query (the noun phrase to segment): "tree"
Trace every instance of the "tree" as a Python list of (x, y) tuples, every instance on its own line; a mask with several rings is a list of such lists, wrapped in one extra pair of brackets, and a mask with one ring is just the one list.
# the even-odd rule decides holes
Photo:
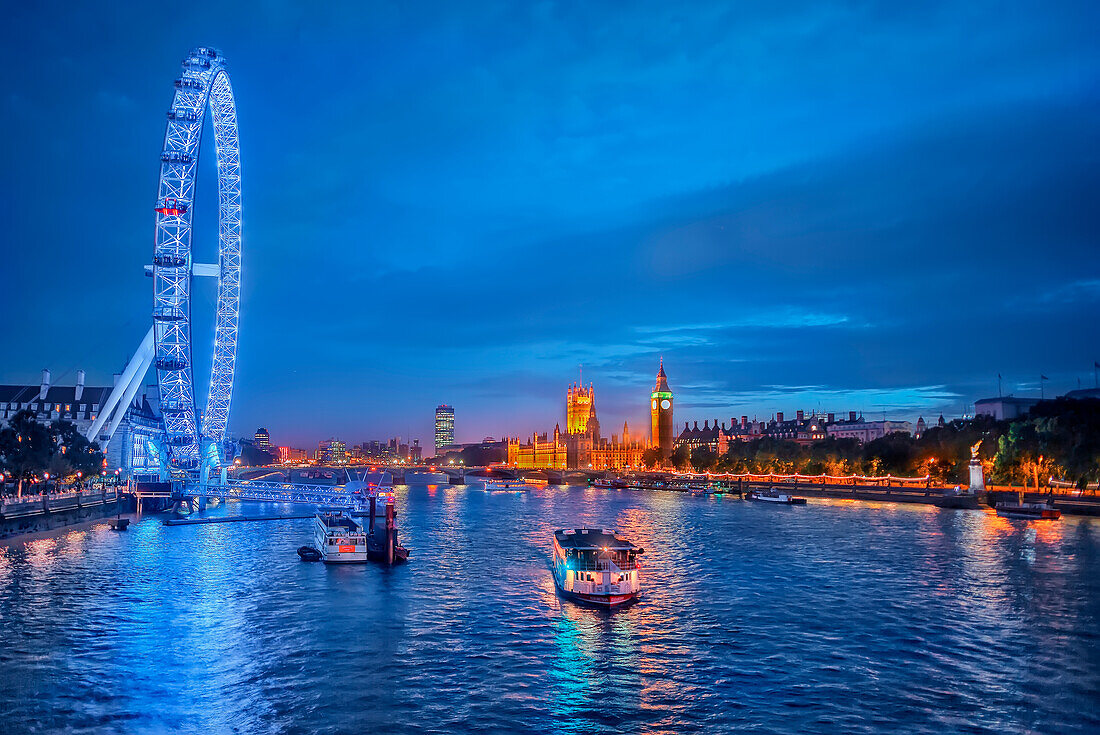
[(697, 472), (707, 472), (715, 467), (718, 457), (716, 452), (706, 446), (700, 446), (692, 450), (690, 456), (691, 464)]
[(12, 417), (8, 426), (0, 432), (0, 455), (5, 473), (17, 480), (17, 495), (21, 497), (24, 481), (45, 472), (56, 449), (55, 435), (52, 428), (37, 422), (33, 413), (28, 410), (22, 410)]
[(675, 447), (671, 455), (671, 461), (674, 467), (678, 469), (687, 469), (690, 465), (690, 449), (685, 445), (682, 445)]
[(644, 465), (651, 468), (658, 467), (662, 464), (662, 454), (659, 447), (650, 447), (643, 452), (642, 459), (643, 466)]
[(80, 472), (84, 477), (89, 477), (97, 474), (102, 470), (104, 455), (98, 443), (88, 440), (77, 428), (73, 423), (66, 421), (60, 421), (53, 424), (52, 428), (60, 443), (59, 450), (68, 467), (68, 471), (72, 473)]
[(865, 461), (878, 468), (882, 472), (894, 475), (905, 475), (914, 471), (914, 461), (915, 449), (912, 437), (907, 434), (896, 432), (879, 438), (865, 444), (863, 450)]

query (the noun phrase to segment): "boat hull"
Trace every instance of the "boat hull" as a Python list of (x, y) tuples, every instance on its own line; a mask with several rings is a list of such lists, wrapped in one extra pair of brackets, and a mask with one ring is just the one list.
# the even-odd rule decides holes
[(760, 496), (750, 493), (746, 499), (754, 502), (769, 503), (775, 505), (806, 505), (808, 501), (804, 498), (796, 497), (779, 497), (779, 498), (764, 496)]
[(636, 601), (640, 597), (640, 592), (621, 594), (597, 595), (567, 591), (559, 584), (555, 584), (559, 595), (568, 600), (578, 603), (608, 609), (626, 606)]
[(364, 551), (360, 552), (346, 552), (322, 553), (322, 561), (326, 564), (364, 564), (370, 561), (369, 552)]
[(1001, 517), (1028, 520), (1058, 520), (1061, 516), (1061, 511), (1054, 508), (1038, 508), (1022, 506), (1000, 505), (996, 509), (996, 514)]
[(511, 483), (487, 482), (483, 489), (487, 492), (501, 493), (505, 492), (509, 493), (526, 492), (531, 486), (524, 483)]

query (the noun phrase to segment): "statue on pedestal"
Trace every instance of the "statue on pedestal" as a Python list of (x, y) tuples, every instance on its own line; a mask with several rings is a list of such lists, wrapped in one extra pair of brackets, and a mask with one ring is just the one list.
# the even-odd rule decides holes
[(971, 447), (971, 459), (969, 465), (970, 493), (977, 494), (985, 491), (983, 467), (978, 455), (983, 440), (980, 440)]

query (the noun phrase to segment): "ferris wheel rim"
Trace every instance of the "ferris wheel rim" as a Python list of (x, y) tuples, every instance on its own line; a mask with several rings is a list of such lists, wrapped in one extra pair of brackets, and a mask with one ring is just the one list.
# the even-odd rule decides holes
[[(193, 470), (204, 455), (219, 456), (207, 450), (225, 438), (234, 382), (238, 333), (241, 262), (241, 189), (239, 137), (235, 99), (223, 56), (213, 49), (198, 46), (182, 62), (183, 71), (175, 83), (176, 90), (166, 124), (156, 205), (153, 263), (154, 293), (154, 355), (170, 466)], [(191, 291), (195, 263), (192, 250), (192, 219), (197, 170), (207, 109), (212, 119), (218, 180), (218, 292), (213, 355), (206, 409), (200, 418), (194, 380), (191, 311)]]

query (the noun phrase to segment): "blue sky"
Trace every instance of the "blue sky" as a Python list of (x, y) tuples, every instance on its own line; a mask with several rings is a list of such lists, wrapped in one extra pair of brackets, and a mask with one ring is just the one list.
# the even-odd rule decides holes
[[(724, 3), (280, 3), (160, 8), (141, 3), (79, 4), (63, 13), (25, 3), (0, 32), (15, 72), (0, 91), (0, 121), (8, 144), (0, 150), (0, 315), (0, 381), (33, 381), (47, 365), (62, 383), (83, 366), (97, 383), (119, 370), (148, 327), (152, 295), (140, 268), (151, 256), (158, 153), (178, 62), (192, 45), (216, 45), (229, 60), (240, 113), (244, 182), (245, 274), (238, 378), (230, 430), (244, 435), (265, 424), (276, 442), (308, 446), (331, 434), (353, 441), (410, 434), (430, 443), (432, 410), (440, 401), (455, 405), (460, 440), (546, 430), (564, 418), (564, 390), (583, 363), (605, 427), (646, 426), (648, 392), (663, 354), (680, 421), (815, 410), (909, 417), (962, 413), (974, 399), (995, 393), (998, 372), (1008, 393), (1037, 394), (1040, 372), (1058, 392), (1092, 382), (1091, 365), (1099, 358), (1100, 114), (1100, 7), (1093, 3), (770, 3), (758, 11)], [(196, 212), (196, 252), (209, 260), (215, 247), (212, 158), (206, 157)], [(196, 343), (212, 338), (213, 288), (198, 289)], [(198, 375), (210, 359), (199, 349)]]

